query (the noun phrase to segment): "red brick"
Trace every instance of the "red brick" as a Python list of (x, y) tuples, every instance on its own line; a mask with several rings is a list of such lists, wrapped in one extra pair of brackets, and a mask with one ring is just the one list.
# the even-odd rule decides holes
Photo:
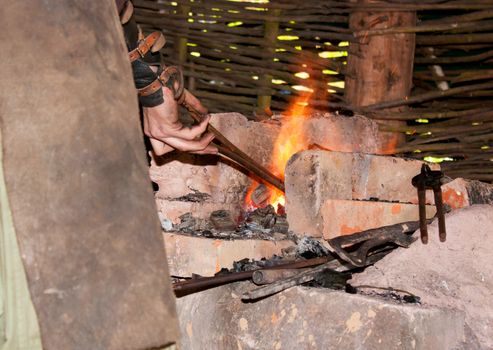
[[(354, 200), (357, 206), (367, 204), (374, 207), (370, 199), (383, 201), (383, 207), (389, 202), (408, 203), (417, 203), (417, 190), (411, 185), (411, 179), (420, 172), (423, 162), (401, 158), (354, 153), (347, 153), (316, 150), (300, 152), (292, 157), (288, 164), (286, 171), (286, 193), (287, 199), (286, 209), (291, 230), (299, 234), (308, 233), (313, 236), (318, 237), (322, 236), (323, 224), (321, 209), (327, 200)], [(438, 168), (435, 164), (431, 168)]]
[(190, 236), (169, 232), (164, 232), (164, 238), (169, 267), (171, 275), (187, 277), (193, 274), (197, 274), (205, 276), (211, 276), (223, 268), (233, 268), (233, 262), (246, 258), (254, 259), (269, 258), (275, 255), (282, 255), (282, 250), (295, 245), (292, 241), (287, 240), (279, 241), (253, 240), (221, 240)]
[[(418, 206), (413, 204), (366, 201), (338, 200), (329, 200), (324, 201), (321, 210), (321, 225), (324, 239), (330, 239), (342, 235), (346, 235), (359, 232), (366, 230), (408, 221), (415, 221), (419, 219)], [(434, 206), (427, 206), (427, 214), (428, 218), (432, 218), (436, 210)]]
[(462, 178), (458, 178), (442, 186), (442, 192), (443, 202), (448, 205), (453, 209), (457, 209), (475, 204), (493, 204), (493, 185), (475, 180), (467, 180)]

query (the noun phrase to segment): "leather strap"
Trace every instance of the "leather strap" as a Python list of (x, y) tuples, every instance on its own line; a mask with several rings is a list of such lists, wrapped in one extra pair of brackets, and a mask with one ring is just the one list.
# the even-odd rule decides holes
[(156, 92), (164, 86), (168, 87), (173, 91), (175, 99), (179, 99), (182, 96), (184, 88), (183, 74), (179, 67), (174, 66), (170, 66), (165, 68), (157, 78), (150, 84), (138, 90), (138, 94), (143, 97), (151, 95)]
[[(152, 33), (145, 38), (139, 42), (138, 46), (133, 50), (129, 52), (129, 56), (130, 62), (133, 62), (140, 58), (142, 58), (152, 49), (152, 51), (157, 51), (164, 46), (164, 37), (161, 32), (156, 32)], [(152, 48), (160, 38), (163, 41), (159, 48)]]
[(138, 95), (143, 97), (151, 95), (160, 89), (163, 85), (158, 77), (156, 80), (155, 80), (150, 84), (144, 87), (145, 88), (138, 89)]

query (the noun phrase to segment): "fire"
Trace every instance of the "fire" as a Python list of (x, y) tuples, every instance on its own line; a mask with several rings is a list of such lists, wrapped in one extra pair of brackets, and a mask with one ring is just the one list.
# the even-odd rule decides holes
[[(304, 122), (306, 118), (308, 103), (311, 97), (313, 91), (309, 88), (306, 94), (301, 95), (295, 99), (285, 114), (287, 120), (283, 122), (280, 132), (276, 140), (271, 160), (270, 169), (274, 174), (284, 180), (284, 171), (287, 163), (291, 156), (297, 152), (308, 148), (308, 142), (304, 130)], [(269, 203), (275, 208), (285, 205), (285, 198), (284, 193), (273, 187), (269, 187), (270, 193)], [(250, 197), (258, 184), (254, 183), (247, 193), (246, 202), (250, 205), (254, 204)]]

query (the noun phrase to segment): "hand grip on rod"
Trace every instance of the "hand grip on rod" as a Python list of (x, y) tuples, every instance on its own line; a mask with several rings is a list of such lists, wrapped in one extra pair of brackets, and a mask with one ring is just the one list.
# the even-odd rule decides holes
[[(214, 142), (214, 144), (218, 149), (220, 153), (236, 162), (259, 177), (259, 178), (275, 187), (285, 193), (285, 189), (283, 181), (277, 177), (241, 150), (232, 143), (213, 126), (209, 124), (207, 128), (208, 131), (214, 134), (216, 140), (221, 143)], [(186, 102), (186, 98), (183, 98), (182, 105), (184, 105), (190, 113), (193, 119), (200, 123), (205, 116), (199, 112), (192, 106)], [(185, 88), (184, 95), (188, 93)]]

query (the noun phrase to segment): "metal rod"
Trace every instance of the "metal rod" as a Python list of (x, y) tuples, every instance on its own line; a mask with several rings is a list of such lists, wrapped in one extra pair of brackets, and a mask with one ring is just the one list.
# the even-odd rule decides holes
[(419, 212), (420, 230), (421, 236), (421, 240), (423, 244), (427, 244), (428, 242), (427, 220), (426, 219), (426, 189), (424, 188), (418, 187), (418, 194)]
[(285, 188), (284, 183), (280, 179), (276, 177), (271, 173), (260, 168), (258, 166), (255, 162), (250, 162), (246, 159), (241, 157), (240, 155), (229, 149), (221, 145), (214, 143), (214, 144), (218, 149), (220, 154), (227, 157), (231, 159), (253, 173), (257, 176), (262, 180), (275, 187), (285, 193)]
[(252, 277), (252, 281), (257, 285), (263, 285), (272, 283), (284, 279), (289, 278), (306, 270), (306, 269), (286, 269), (264, 270), (257, 270), (253, 272)]
[[(201, 277), (184, 281), (173, 283), (173, 289), (177, 297), (179, 297), (213, 287), (232, 282), (251, 279), (254, 271), (250, 271), (238, 272), (220, 276), (205, 277)], [(333, 257), (329, 256), (291, 262), (263, 269), (264, 270), (287, 269), (285, 268), (296, 269), (310, 267), (319, 265), (336, 259)]]
[[(214, 144), (218, 149), (221, 154), (231, 159), (243, 167), (256, 175), (262, 180), (275, 187), (281, 191), (285, 192), (284, 182), (240, 149), (231, 142), (218, 130), (209, 124), (207, 130), (216, 136), (214, 138), (222, 144), (218, 145), (216, 141)], [(184, 100), (181, 103), (185, 106), (194, 120), (200, 123), (205, 116)]]
[(439, 238), (441, 242), (445, 242), (446, 240), (446, 231), (445, 220), (443, 204), (442, 197), (441, 187), (439, 186), (438, 186), (433, 188), (434, 195), (436, 208), (437, 210), (438, 223), (439, 231)]
[[(330, 261), (310, 269), (306, 269), (293, 276), (286, 279), (283, 279), (247, 292), (242, 295), (242, 300), (254, 300), (266, 297), (292, 287), (312, 281), (317, 275), (327, 269), (331, 269), (338, 272), (342, 272), (349, 271), (355, 268), (352, 264), (336, 260), (334, 261)], [(388, 253), (383, 251), (371, 255), (367, 260), (367, 265), (373, 264)]]

